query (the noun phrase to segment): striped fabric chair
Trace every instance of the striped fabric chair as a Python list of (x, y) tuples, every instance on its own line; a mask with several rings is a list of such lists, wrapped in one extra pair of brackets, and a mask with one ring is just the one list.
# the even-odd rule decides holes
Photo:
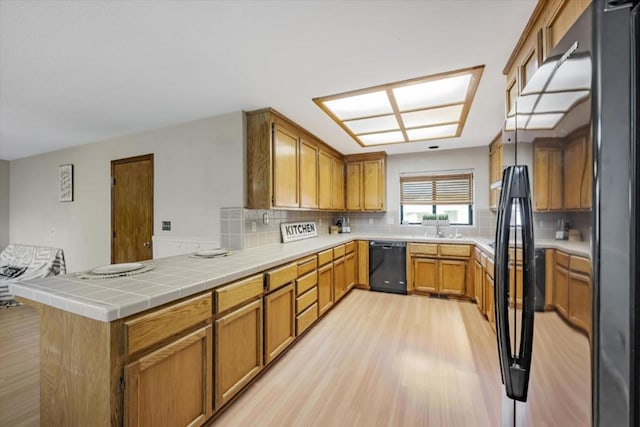
[(43, 247), (23, 245), (9, 244), (0, 254), (0, 308), (8, 307), (19, 305), (14, 298), (9, 292), (8, 282), (11, 281), (25, 280), (39, 278), (66, 273), (66, 268), (63, 250), (58, 248)]

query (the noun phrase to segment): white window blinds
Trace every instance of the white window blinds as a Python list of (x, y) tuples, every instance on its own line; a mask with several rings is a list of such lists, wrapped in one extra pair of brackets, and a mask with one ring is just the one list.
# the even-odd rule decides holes
[(410, 204), (414, 205), (421, 204), (436, 205), (469, 204), (473, 204), (473, 173), (465, 173), (463, 174), (439, 175), (429, 175), (400, 177), (401, 189), (401, 204)]

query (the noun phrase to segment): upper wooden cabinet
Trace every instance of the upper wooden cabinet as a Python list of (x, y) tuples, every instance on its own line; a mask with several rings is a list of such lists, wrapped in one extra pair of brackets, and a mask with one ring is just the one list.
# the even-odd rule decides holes
[(516, 96), (525, 86), (537, 69), (548, 56), (561, 39), (590, 4), (592, 0), (539, 0), (537, 5), (532, 14), (503, 70), (507, 78), (506, 94), (505, 99), (506, 106), (505, 110), (507, 114), (511, 109)]
[(568, 210), (591, 210), (591, 205), (592, 172), (591, 157), (591, 141), (589, 129), (584, 129), (573, 134), (568, 137), (564, 149), (564, 208)]
[(317, 139), (296, 124), (272, 109), (264, 109), (247, 113), (247, 207), (251, 209), (268, 209), (272, 208), (291, 209), (344, 209), (344, 164), (342, 155)]
[(489, 205), (490, 209), (496, 210), (499, 204), (500, 188), (492, 188), (492, 184), (501, 181), (502, 175), (502, 153), (503, 155), (501, 133), (499, 133), (490, 144), (489, 159)]
[(345, 156), (347, 174), (346, 175), (346, 209), (350, 211), (385, 211), (386, 193), (386, 153), (382, 152), (371, 153)]
[(563, 151), (561, 146), (553, 145), (536, 144), (534, 151), (534, 211), (555, 211), (563, 209)]

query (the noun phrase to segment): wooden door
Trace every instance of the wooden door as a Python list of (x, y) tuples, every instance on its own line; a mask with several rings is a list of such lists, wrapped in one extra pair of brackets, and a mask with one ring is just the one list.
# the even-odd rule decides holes
[(554, 292), (554, 304), (557, 310), (566, 318), (568, 318), (568, 312), (569, 298), (568, 294), (569, 280), (568, 270), (560, 265), (556, 264), (554, 275), (554, 283), (555, 287)]
[(209, 325), (171, 343), (125, 366), (125, 395), (124, 400), (126, 424), (130, 426), (158, 426), (162, 425), (181, 426), (201, 426), (213, 413), (212, 380), (212, 327)]
[(346, 164), (346, 210), (363, 210), (362, 199), (362, 162), (351, 162)]
[(366, 210), (384, 210), (385, 197), (384, 166), (383, 160), (371, 160), (363, 162), (363, 166), (364, 208)]
[(341, 257), (333, 262), (334, 271), (333, 274), (334, 300), (335, 304), (345, 295), (346, 291), (346, 280), (345, 261), (345, 257)]
[(318, 268), (318, 307), (320, 315), (324, 314), (333, 304), (333, 294), (332, 290), (333, 276), (333, 265), (331, 262)]
[(474, 294), (478, 309), (482, 312), (484, 311), (484, 286), (483, 288), (484, 280), (484, 274), (482, 265), (477, 259), (474, 264)]
[(569, 274), (568, 289), (568, 315), (571, 322), (581, 328), (591, 337), (592, 321), (592, 299), (591, 280), (589, 276), (584, 274), (571, 271)]
[(332, 194), (333, 188), (332, 184), (333, 176), (332, 170), (333, 160), (329, 154), (321, 150), (319, 152), (319, 170), (318, 187), (319, 209), (332, 209)]
[(357, 284), (369, 289), (369, 241), (357, 241), (357, 271), (358, 269), (357, 278)]
[(344, 162), (341, 160), (333, 157), (332, 162), (333, 163), (332, 170), (333, 177), (332, 182), (332, 200), (333, 208), (336, 209), (343, 210), (345, 207), (344, 186)]
[(348, 290), (354, 287), (356, 282), (356, 256), (355, 251), (351, 253), (346, 255), (345, 260), (345, 269), (346, 289)]
[(545, 211), (549, 209), (549, 166), (550, 162), (549, 157), (549, 149), (546, 147), (536, 147), (534, 153), (534, 207), (536, 211)]
[(318, 149), (316, 143), (301, 137), (300, 142), (300, 197), (300, 208), (318, 208)]
[(262, 298), (240, 307), (215, 322), (215, 409), (218, 409), (227, 402), (257, 375), (263, 367), (263, 311)]
[(273, 207), (299, 207), (298, 188), (298, 136), (293, 132), (277, 124), (274, 124), (273, 133)]
[(548, 206), (549, 210), (563, 210), (563, 156), (562, 149), (558, 147), (549, 148), (549, 204)]
[(414, 257), (412, 265), (413, 275), (414, 290), (423, 292), (436, 293), (438, 290), (438, 274), (437, 259)]
[(153, 154), (139, 156), (111, 161), (112, 188), (111, 197), (111, 218), (112, 226), (111, 263), (133, 262), (151, 259), (153, 255), (152, 245), (153, 225), (153, 193), (154, 167)]
[(460, 260), (438, 260), (439, 268), (439, 289), (442, 294), (464, 295), (466, 291), (467, 262)]
[(265, 320), (265, 364), (268, 364), (291, 344), (295, 338), (295, 293), (294, 284), (291, 283), (265, 296), (264, 300)]
[(581, 188), (584, 169), (585, 157), (585, 146), (583, 138), (575, 138), (566, 144), (564, 151), (564, 209), (580, 209), (581, 205)]

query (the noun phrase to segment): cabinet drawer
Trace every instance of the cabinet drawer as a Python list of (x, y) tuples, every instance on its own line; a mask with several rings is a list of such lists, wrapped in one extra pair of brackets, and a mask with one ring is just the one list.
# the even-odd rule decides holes
[(449, 244), (439, 244), (439, 255), (444, 256), (469, 257), (471, 253), (471, 246), (467, 245)]
[(296, 299), (296, 313), (299, 314), (307, 308), (312, 304), (316, 302), (318, 297), (317, 287), (315, 286), (307, 292), (297, 298)]
[(318, 253), (318, 266), (321, 266), (326, 264), (332, 261), (333, 259), (333, 249), (329, 249)]
[(591, 276), (591, 263), (589, 259), (582, 257), (572, 255), (570, 258), (570, 270), (583, 273)]
[(292, 263), (285, 266), (281, 267), (277, 269), (271, 270), (266, 273), (266, 285), (267, 291), (272, 291), (284, 285), (293, 281), (297, 278), (298, 274), (297, 275), (298, 268), (297, 263)]
[(261, 295), (264, 287), (264, 277), (260, 274), (234, 283), (230, 285), (223, 286), (214, 290), (215, 300), (215, 313), (220, 313), (243, 303)]
[(333, 249), (333, 258), (336, 259), (344, 256), (345, 254), (345, 245), (341, 245), (334, 248)]
[(569, 255), (565, 253), (560, 251), (556, 251), (555, 260), (556, 258), (556, 264), (560, 265), (566, 268), (569, 268), (569, 263), (570, 257)]
[(420, 254), (433, 255), (437, 255), (437, 244), (415, 243), (409, 243), (409, 252), (412, 254)]
[(312, 271), (312, 272), (296, 280), (296, 295), (301, 295), (311, 288), (317, 284), (317, 271)]
[(314, 256), (307, 257), (297, 261), (297, 276), (299, 277), (304, 275), (317, 268), (318, 261), (316, 255), (312, 255)]
[(212, 317), (212, 299), (211, 294), (205, 294), (132, 319), (125, 322), (126, 338), (126, 354), (130, 355), (160, 342), (191, 327), (206, 321)]
[(356, 243), (357, 242), (350, 242), (345, 245), (345, 249), (346, 255), (355, 251)]
[(300, 335), (302, 333), (317, 319), (318, 315), (318, 307), (317, 303), (315, 303), (302, 313), (296, 317), (296, 335)]

